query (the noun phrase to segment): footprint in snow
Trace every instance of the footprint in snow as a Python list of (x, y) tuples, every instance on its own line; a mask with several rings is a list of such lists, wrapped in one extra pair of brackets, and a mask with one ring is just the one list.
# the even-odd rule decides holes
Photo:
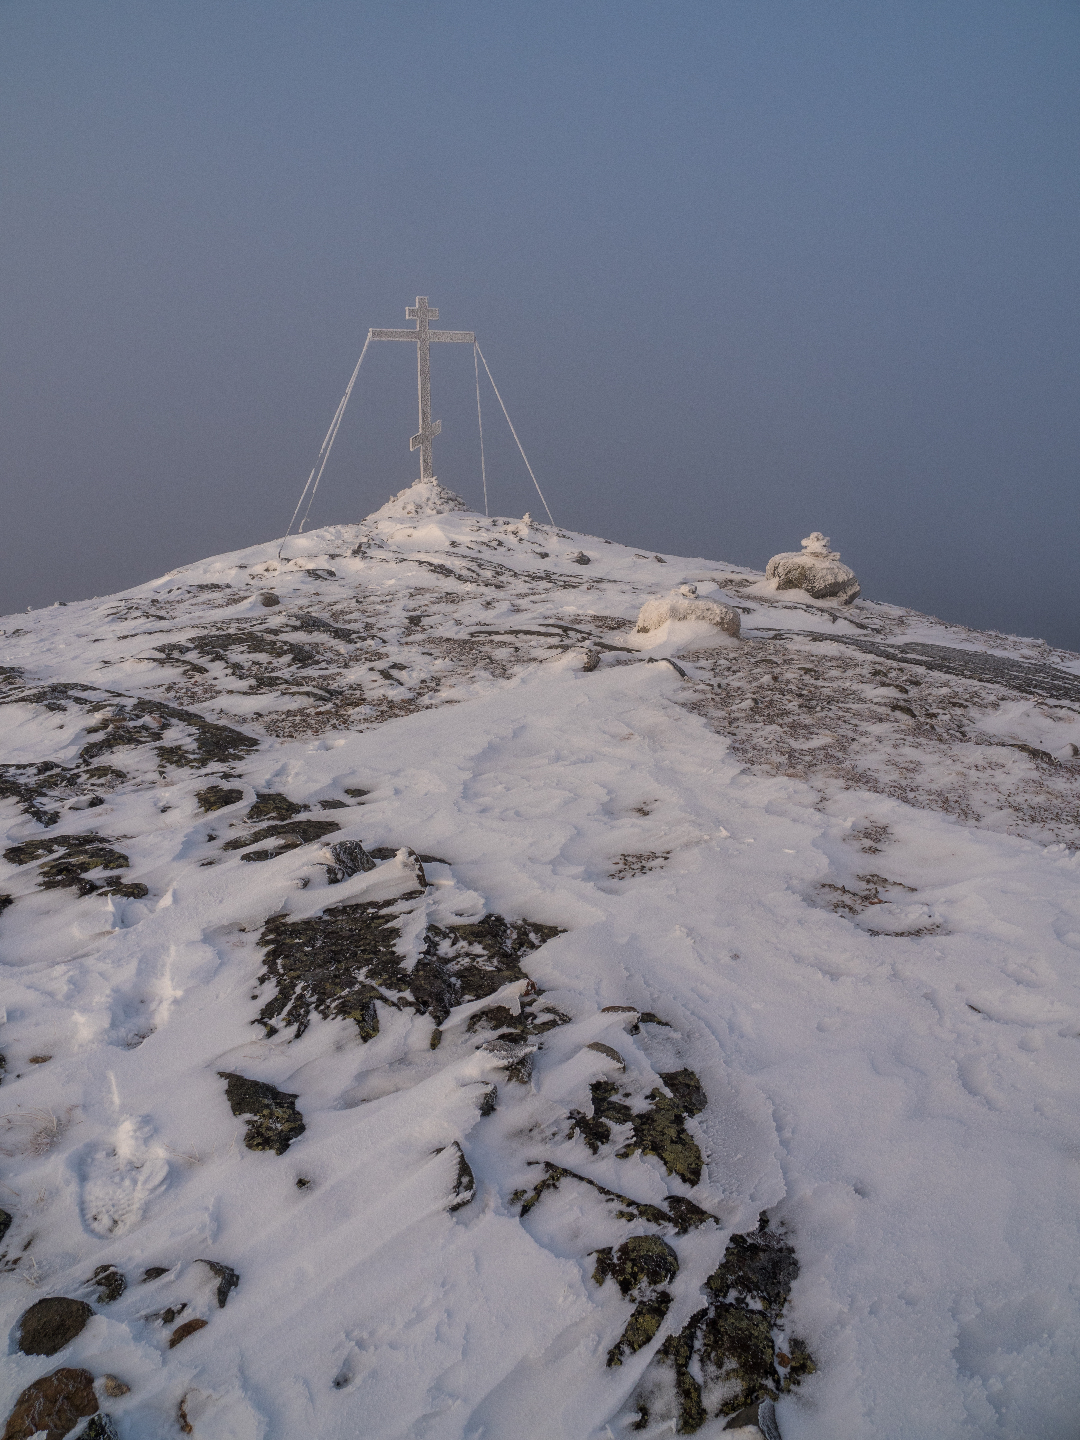
[(168, 1164), (162, 1155), (147, 1144), (152, 1129), (146, 1122), (128, 1118), (118, 1126), (110, 1143), (94, 1147), (85, 1152), (81, 1168), (81, 1206), (84, 1223), (92, 1233), (105, 1238), (125, 1233), (138, 1225), (152, 1196), (167, 1184)]

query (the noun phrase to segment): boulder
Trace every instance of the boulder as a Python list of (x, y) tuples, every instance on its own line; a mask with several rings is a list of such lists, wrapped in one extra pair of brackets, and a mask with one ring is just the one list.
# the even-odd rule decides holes
[(739, 612), (731, 607), (715, 600), (697, 595), (697, 585), (684, 584), (670, 591), (668, 595), (647, 601), (640, 610), (636, 627), (636, 633), (644, 634), (654, 631), (670, 621), (703, 622), (734, 638), (739, 638), (741, 624)]
[(24, 1312), (20, 1319), (18, 1347), (23, 1354), (52, 1356), (79, 1335), (95, 1311), (85, 1302), (65, 1297), (52, 1297), (37, 1301)]
[(766, 579), (774, 581), (776, 590), (801, 589), (816, 599), (835, 598), (846, 604), (855, 600), (860, 593), (860, 587), (854, 572), (840, 561), (839, 553), (830, 551), (830, 539), (818, 531), (801, 540), (803, 551), (782, 553), (771, 557), (766, 568)]
[(43, 1433), (50, 1440), (61, 1440), (85, 1417), (95, 1415), (100, 1408), (93, 1387), (94, 1376), (85, 1369), (61, 1368), (35, 1381), (20, 1393), (5, 1426), (3, 1440), (28, 1440)]

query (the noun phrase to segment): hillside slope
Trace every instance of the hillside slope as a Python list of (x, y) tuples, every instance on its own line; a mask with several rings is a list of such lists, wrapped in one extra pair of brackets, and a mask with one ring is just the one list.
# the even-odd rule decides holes
[[(870, 602), (817, 603), (735, 566), (646, 554), (544, 525), (476, 516), (435, 484), (416, 484), (366, 520), (214, 558), (116, 596), (9, 618), (2, 639), (0, 949), (4, 981), (0, 1277), (9, 1348), (1, 1411), (59, 1366), (94, 1377), (97, 1434), (249, 1440), (447, 1440), (719, 1433), (731, 1422), (794, 1437), (1072, 1437), (1080, 1398), (1080, 1079), (1080, 658)], [(635, 633), (642, 603), (686, 583), (740, 611), (742, 639), (687, 626)], [(27, 1307), (58, 1296), (83, 1303), (66, 1344), (34, 1354)]]

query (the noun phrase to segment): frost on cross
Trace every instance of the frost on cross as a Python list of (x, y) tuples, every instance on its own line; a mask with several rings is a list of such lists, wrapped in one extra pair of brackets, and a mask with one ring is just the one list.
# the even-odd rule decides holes
[(770, 559), (766, 568), (766, 579), (774, 581), (776, 590), (801, 589), (815, 599), (836, 599), (845, 604), (851, 603), (860, 595), (860, 587), (854, 572), (840, 561), (839, 553), (830, 550), (830, 538), (816, 531), (801, 541), (802, 551), (777, 554)]

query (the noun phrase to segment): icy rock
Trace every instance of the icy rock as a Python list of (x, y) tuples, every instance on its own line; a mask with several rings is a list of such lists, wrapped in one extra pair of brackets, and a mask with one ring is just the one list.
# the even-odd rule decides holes
[(429, 480), (418, 480), (395, 495), (383, 506), (367, 518), (370, 520), (408, 518), (416, 518), (469, 510), (465, 501), (441, 485), (434, 478)]
[(647, 601), (640, 610), (636, 627), (637, 633), (642, 634), (656, 630), (669, 621), (705, 622), (737, 639), (740, 633), (741, 623), (738, 611), (717, 601), (698, 596), (696, 585), (686, 584), (674, 588), (667, 596)]
[(776, 590), (802, 589), (815, 599), (835, 598), (849, 604), (860, 595), (860, 587), (854, 572), (840, 561), (839, 553), (830, 550), (830, 539), (818, 531), (801, 540), (803, 551), (782, 553), (771, 557), (766, 568), (766, 579), (775, 581)]

